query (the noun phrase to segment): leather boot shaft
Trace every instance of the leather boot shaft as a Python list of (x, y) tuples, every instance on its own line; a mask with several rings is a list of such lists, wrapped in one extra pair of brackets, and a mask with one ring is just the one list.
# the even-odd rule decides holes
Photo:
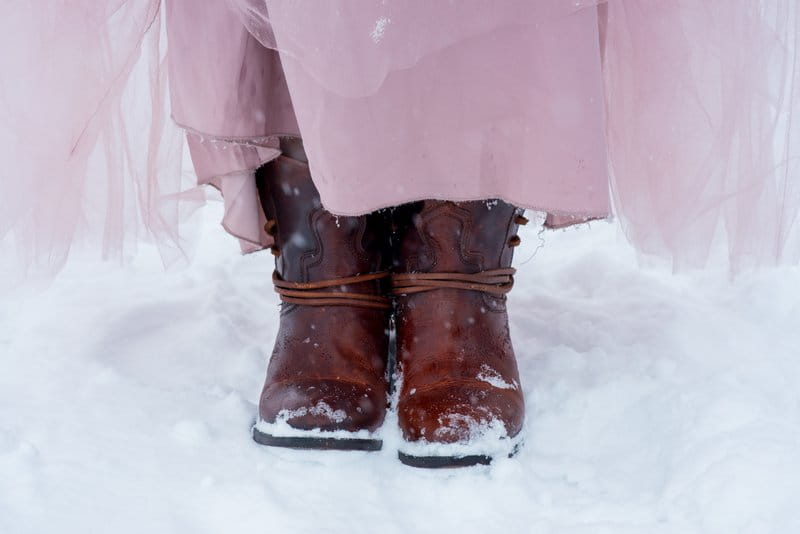
[(516, 234), (520, 222), (524, 220), (522, 211), (500, 200), (459, 202), (428, 200), (402, 206), (395, 211), (394, 228), (397, 244), (395, 267), (402, 272), (453, 272), (472, 273), (511, 266), (514, 247), (520, 242)]
[(302, 282), (339, 278), (385, 270), (388, 265), (388, 213), (381, 212), (355, 217), (333, 215), (323, 208), (319, 194), (311, 178), (307, 163), (284, 156), (280, 156), (259, 169), (257, 178), (263, 207), (268, 221), (265, 229), (276, 240), (272, 251), (276, 258), (276, 270), (283, 280)]

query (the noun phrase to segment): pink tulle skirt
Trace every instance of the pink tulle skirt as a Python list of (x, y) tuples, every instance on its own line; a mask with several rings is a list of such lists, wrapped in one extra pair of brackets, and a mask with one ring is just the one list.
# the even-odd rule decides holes
[[(800, 8), (794, 0), (549, 0), (465, 1), (428, 0), (289, 2), (277, 0), (167, 0), (162, 8), (158, 0), (49, 0), (43, 3), (13, 1), (2, 9), (0, 79), (0, 239), (14, 240), (22, 264), (59, 268), (76, 242), (97, 243), (105, 256), (121, 256), (142, 237), (156, 239), (167, 263), (184, 255), (193, 232), (181, 221), (205, 200), (196, 183), (213, 185), (222, 192), (225, 204), (224, 226), (250, 251), (269, 245), (252, 171), (279, 154), (277, 136), (303, 136), (315, 182), (327, 209), (339, 214), (358, 214), (423, 198), (459, 200), (497, 198), (547, 214), (548, 226), (559, 227), (615, 214), (639, 251), (671, 258), (676, 268), (703, 265), (712, 250), (725, 250), (733, 268), (800, 260), (800, 127), (793, 113), (800, 108)], [(181, 169), (184, 143), (188, 146), (196, 177)]]

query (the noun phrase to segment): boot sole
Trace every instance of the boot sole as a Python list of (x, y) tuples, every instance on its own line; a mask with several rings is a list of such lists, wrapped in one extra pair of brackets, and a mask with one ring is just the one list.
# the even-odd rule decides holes
[(433, 469), (467, 467), (478, 465), (489, 465), (492, 461), (491, 457), (483, 455), (471, 455), (459, 457), (435, 456), (414, 456), (402, 452), (398, 452), (398, 458), (402, 464), (413, 467)]
[[(413, 467), (432, 469), (453, 468), (468, 467), (478, 465), (490, 465), (493, 460), (493, 456), (478, 454), (474, 455), (452, 456), (418, 456), (398, 451), (398, 459), (405, 465)], [(514, 457), (522, 446), (522, 441), (516, 443), (507, 455), (508, 459)]]
[(348, 438), (328, 437), (310, 436), (306, 437), (302, 436), (276, 436), (259, 431), (256, 427), (252, 427), (252, 436), (255, 442), (267, 446), (300, 449), (332, 450), (351, 451), (379, 451), (382, 447), (382, 440), (365, 438)]

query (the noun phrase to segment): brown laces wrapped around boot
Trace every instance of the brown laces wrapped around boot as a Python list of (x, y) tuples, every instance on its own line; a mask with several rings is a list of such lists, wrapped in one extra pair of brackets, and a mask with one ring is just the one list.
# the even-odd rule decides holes
[(401, 207), (395, 213), (394, 221), (397, 244), (392, 290), (396, 300), (397, 348), (398, 373), (401, 383), (398, 398), (398, 420), (405, 441), (399, 457), (406, 464), (423, 467), (446, 467), (488, 462), (501, 451), (512, 453), (524, 421), (524, 404), (515, 357), (509, 334), (505, 295), (513, 288), (514, 269), (510, 267), (514, 248), (519, 242), (516, 232), (519, 225), (527, 222), (519, 210), (502, 201), (472, 202), (423, 201)]
[(386, 295), (389, 228), (385, 213), (376, 213), (360, 217), (337, 217), (323, 209), (300, 144), (284, 141), (281, 147), (285, 154), (261, 168), (257, 175), (263, 206), (268, 219), (265, 229), (275, 240), (276, 269), (273, 275), (274, 286), (282, 301), (279, 327), (259, 405), (259, 420), (253, 430), (254, 439), (261, 444), (302, 448), (379, 449), (382, 443), (371, 434), (383, 423), (386, 411), (388, 383), (386, 372), (388, 349), (388, 328), (391, 304)]
[(288, 282), (280, 278), (276, 270), (273, 274), (273, 284), (282, 301), (288, 304), (295, 304), (311, 306), (351, 306), (387, 310), (391, 309), (391, 303), (387, 297), (366, 293), (357, 293), (337, 291), (320, 291), (320, 290), (346, 286), (383, 279), (389, 276), (388, 272), (377, 273), (341, 278), (311, 282)]
[(415, 273), (395, 274), (392, 278), (392, 290), (395, 295), (406, 295), (444, 288), (469, 290), (470, 291), (479, 291), (498, 296), (505, 295), (513, 288), (513, 276), (517, 270), (510, 268), (506, 269), (494, 269), (473, 274), (455, 273)]

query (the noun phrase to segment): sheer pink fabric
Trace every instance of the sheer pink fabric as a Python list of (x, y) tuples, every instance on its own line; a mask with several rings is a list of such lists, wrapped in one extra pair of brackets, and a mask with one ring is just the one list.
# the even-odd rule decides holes
[(169, 47), (168, 63), (171, 85), (172, 119), (187, 132), (187, 142), (199, 183), (212, 185), (222, 192), (225, 204), (225, 215), (222, 224), (228, 232), (239, 238), (244, 253), (270, 245), (270, 238), (263, 229), (264, 219), (253, 174), (259, 166), (279, 155), (277, 136), (284, 135), (296, 136), (300, 133), (277, 51), (261, 45), (243, 24), (239, 12), (223, 1), (170, 0), (166, 4)]
[(800, 204), (800, 121), (800, 64), (797, 56), (800, 39), (800, 10), (796, 1), (700, 1), (696, 0), (640, 1), (609, 1), (604, 59), (608, 136), (615, 209), (629, 237), (641, 251), (670, 256), (676, 268), (703, 264), (715, 240), (727, 243), (728, 257), (734, 271), (765, 263), (797, 262), (800, 257), (800, 238), (797, 221)]
[[(549, 212), (552, 227), (609, 215), (609, 195), (626, 232), (640, 250), (672, 258), (676, 267), (703, 264), (714, 244), (726, 244), (734, 269), (756, 264), (799, 260), (797, 212), (800, 203), (798, 126), (792, 114), (800, 101), (800, 82), (796, 56), (800, 15), (793, 0), (607, 0), (527, 0), (447, 2), (426, 0), (294, 2), (278, 0), (167, 1), (172, 116), (186, 129), (198, 179), (222, 189), (226, 204), (225, 226), (251, 250), (267, 244), (251, 170), (276, 155), (275, 135), (302, 133), (324, 204), (335, 213), (354, 214), (421, 198), (471, 199), (499, 197), (518, 205)], [(2, 34), (22, 55), (1, 57), (0, 105), (7, 127), (0, 128), (0, 146), (5, 164), (0, 201), (0, 235), (13, 236), (29, 260), (42, 258), (59, 265), (75, 238), (101, 227), (105, 254), (120, 250), (137, 214), (168, 252), (182, 246), (178, 223), (183, 207), (193, 207), (196, 197), (175, 167), (174, 137), (164, 121), (163, 41), (156, 2), (106, 1), (47, 2), (48, 8), (15, 1), (0, 23)], [(144, 84), (136, 75), (150, 75), (151, 94), (136, 99)]]
[[(315, 180), (327, 207), (336, 213), (355, 214), (408, 201), (429, 198), (464, 200), (502, 198), (520, 206), (582, 220), (607, 216), (609, 210), (597, 9), (574, 10), (572, 3), (552, 0), (504, 2), (501, 10), (494, 4), (474, 0), (463, 2), (329, 2), (316, 5), (314, 16), (298, 17), (297, 4), (278, 2), (268, 4), (275, 38), (284, 55), (284, 65)], [(327, 47), (304, 46), (310, 36)]]
[[(135, 243), (145, 227), (159, 240), (167, 263), (181, 255), (183, 239), (178, 232), (181, 208), (174, 195), (185, 189), (180, 170), (180, 137), (167, 135), (166, 79), (161, 70), (159, 2), (151, 1), (76, 0), (68, 2), (39, 2), (13, 1), (4, 3), (0, 17), (2, 48), (0, 63), (0, 239), (14, 240), (22, 266), (56, 270), (63, 264), (73, 243), (90, 238), (106, 256), (120, 256), (127, 246)], [(182, 197), (187, 211), (203, 200), (188, 192)], [(129, 80), (132, 91), (124, 92)]]

